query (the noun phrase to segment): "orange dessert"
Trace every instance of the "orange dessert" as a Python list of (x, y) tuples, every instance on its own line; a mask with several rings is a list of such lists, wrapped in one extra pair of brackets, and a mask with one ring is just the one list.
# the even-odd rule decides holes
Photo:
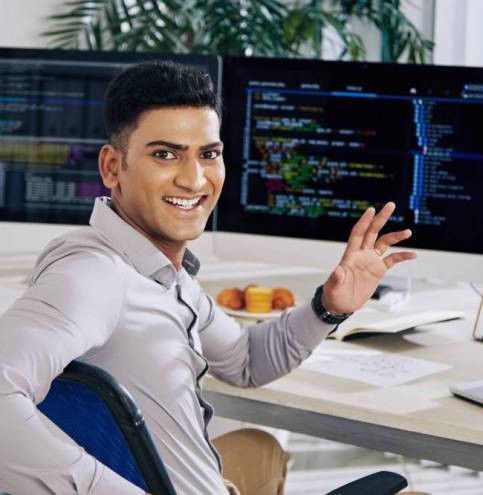
[(254, 286), (246, 288), (245, 293), (245, 299), (246, 309), (248, 312), (259, 313), (269, 313), (272, 308), (272, 289), (267, 287), (257, 286)]
[(243, 289), (243, 296), (245, 300), (246, 298), (246, 292), (249, 288), (254, 287), (258, 287), (258, 284), (250, 284), (246, 286)]

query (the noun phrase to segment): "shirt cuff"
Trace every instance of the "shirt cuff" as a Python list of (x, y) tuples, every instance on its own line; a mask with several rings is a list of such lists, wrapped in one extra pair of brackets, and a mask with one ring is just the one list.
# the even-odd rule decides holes
[(289, 323), (291, 328), (295, 329), (294, 335), (298, 343), (311, 350), (315, 349), (331, 332), (335, 330), (336, 325), (325, 323), (316, 316), (310, 304), (308, 303), (300, 307), (291, 310), (289, 316)]

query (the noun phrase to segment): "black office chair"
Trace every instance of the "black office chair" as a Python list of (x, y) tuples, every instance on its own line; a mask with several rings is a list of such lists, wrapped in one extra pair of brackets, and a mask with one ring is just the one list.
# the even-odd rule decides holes
[[(78, 362), (71, 362), (62, 374), (55, 379), (47, 396), (38, 408), (91, 455), (126, 479), (153, 495), (177, 495), (147, 429), (142, 414), (127, 390), (108, 373), (98, 367)], [(380, 472), (365, 477), (332, 491), (328, 495), (393, 495), (408, 485), (406, 479), (399, 474), (388, 472)]]

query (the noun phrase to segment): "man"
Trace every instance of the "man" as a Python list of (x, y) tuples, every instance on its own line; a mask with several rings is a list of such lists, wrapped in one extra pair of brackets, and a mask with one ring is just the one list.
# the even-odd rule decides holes
[[(42, 495), (51, 494), (138, 494), (143, 492), (103, 466), (62, 435), (35, 407), (47, 394), (51, 381), (75, 358), (104, 368), (126, 386), (144, 413), (150, 431), (178, 494), (226, 494), (219, 456), (205, 430), (213, 411), (200, 394), (200, 380), (209, 368), (218, 378), (242, 387), (258, 386), (280, 377), (299, 365), (345, 316), (363, 306), (388, 268), (398, 262), (413, 258), (414, 254), (402, 252), (385, 255), (387, 248), (411, 236), (408, 230), (377, 236), (395, 208), (390, 202), (377, 214), (370, 207), (353, 227), (343, 259), (310, 303), (285, 314), (279, 318), (244, 329), (218, 309), (193, 278), (198, 262), (186, 248), (186, 242), (200, 236), (220, 195), (225, 174), (220, 137), (220, 103), (208, 76), (180, 65), (149, 62), (128, 69), (113, 81), (106, 96), (106, 119), (109, 142), (100, 149), (99, 168), (104, 184), (112, 191), (111, 198), (96, 199), (89, 227), (84, 227), (53, 241), (42, 253), (33, 273), (29, 289), (0, 319), (0, 488), (14, 494)], [(284, 489), (272, 482), (270, 490), (256, 493), (280, 493)]]

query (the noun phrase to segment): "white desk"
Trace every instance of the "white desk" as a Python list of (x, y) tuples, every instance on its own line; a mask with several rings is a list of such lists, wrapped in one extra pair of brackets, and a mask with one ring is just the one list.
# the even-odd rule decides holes
[[(369, 448), (483, 470), (483, 408), (453, 397), (448, 390), (448, 383), (483, 378), (483, 344), (470, 340), (471, 330), (477, 309), (479, 298), (468, 286), (451, 291), (441, 287), (426, 294), (417, 284), (409, 304), (416, 309), (426, 306), (429, 297), (433, 309), (453, 308), (467, 311), (468, 319), (430, 325), (409, 333), (366, 338), (348, 343), (329, 340), (322, 344), (322, 349), (345, 349), (355, 346), (393, 352), (452, 365), (450, 370), (395, 387), (379, 388), (359, 382), (304, 370), (296, 370), (287, 376), (259, 389), (241, 389), (229, 386), (207, 376), (204, 383), (205, 397), (214, 405), (218, 415), (230, 418), (267, 425)], [(295, 274), (288, 270), (280, 277), (249, 275), (238, 281), (240, 287), (254, 281), (272, 286), (283, 285), (293, 288), (299, 300), (307, 300), (324, 277), (313, 273)], [(16, 271), (12, 268), (0, 275), (0, 286), (20, 289), (25, 270)], [(217, 281), (211, 276), (202, 284), (209, 293), (216, 294), (222, 287), (236, 285), (236, 279)], [(4, 310), (8, 300), (0, 301), (0, 311)]]
[[(387, 451), (483, 471), (483, 407), (453, 397), (448, 390), (448, 383), (483, 378), (483, 343), (473, 342), (470, 337), (479, 299), (476, 293), (468, 286), (450, 290), (441, 286), (425, 294), (422, 284), (415, 284), (414, 294), (408, 303), (416, 309), (426, 307), (429, 298), (434, 309), (452, 308), (466, 311), (468, 319), (430, 325), (401, 334), (365, 338), (349, 342), (325, 341), (320, 349), (335, 350), (355, 348), (375, 349), (452, 365), (450, 370), (398, 386), (381, 388), (359, 382), (300, 369), (287, 376), (259, 389), (241, 389), (227, 385), (209, 377), (204, 382), (204, 395), (215, 407), (216, 415), (271, 426), (382, 451)], [(294, 289), (298, 296), (309, 297), (320, 278), (306, 275), (297, 277), (269, 278), (255, 281), (273, 286), (283, 284)], [(210, 280), (204, 283), (206, 290), (214, 295), (224, 284)], [(245, 279), (238, 282), (241, 288), (249, 282)], [(237, 285), (233, 279), (230, 285)]]

